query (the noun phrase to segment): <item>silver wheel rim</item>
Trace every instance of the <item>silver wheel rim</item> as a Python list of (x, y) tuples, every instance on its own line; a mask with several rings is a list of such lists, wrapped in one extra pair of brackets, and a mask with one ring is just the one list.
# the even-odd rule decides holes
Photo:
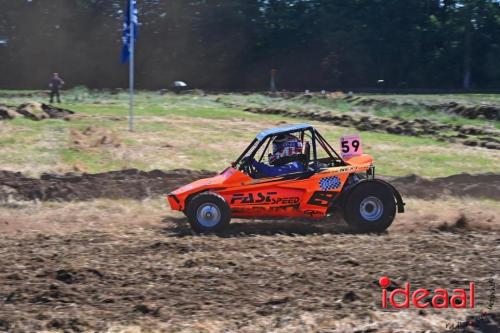
[(220, 222), (221, 216), (220, 210), (218, 206), (214, 204), (210, 203), (206, 203), (199, 206), (197, 210), (197, 219), (199, 223), (203, 226), (208, 228), (216, 226)]
[(360, 213), (363, 219), (368, 220), (366, 221), (372, 222), (378, 220), (382, 216), (384, 208), (381, 200), (373, 196), (371, 196), (364, 199), (360, 204)]

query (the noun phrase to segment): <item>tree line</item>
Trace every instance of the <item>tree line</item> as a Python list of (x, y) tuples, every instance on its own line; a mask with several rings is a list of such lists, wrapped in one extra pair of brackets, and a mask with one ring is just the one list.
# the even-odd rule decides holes
[[(268, 89), (270, 69), (277, 69), (277, 89), (337, 89), (375, 87), (393, 88), (500, 88), (500, 2), (496, 0), (182, 0), (138, 0), (140, 25), (137, 44), (137, 87), (144, 89), (168, 88), (173, 80), (182, 80), (194, 87), (206, 89)], [(126, 0), (0, 0), (0, 88), (44, 88), (52, 72), (59, 72), (70, 86), (83, 85), (93, 88), (127, 87), (127, 65), (120, 64), (121, 32)]]

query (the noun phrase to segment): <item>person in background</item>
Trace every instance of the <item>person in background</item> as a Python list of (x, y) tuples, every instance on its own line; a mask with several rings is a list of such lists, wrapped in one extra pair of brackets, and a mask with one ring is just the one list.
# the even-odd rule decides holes
[(60, 78), (58, 73), (54, 73), (52, 78), (49, 83), (50, 91), (50, 103), (53, 103), (54, 97), (54, 95), (57, 99), (57, 103), (61, 103), (60, 96), (60, 90), (63, 85), (64, 85), (64, 81)]

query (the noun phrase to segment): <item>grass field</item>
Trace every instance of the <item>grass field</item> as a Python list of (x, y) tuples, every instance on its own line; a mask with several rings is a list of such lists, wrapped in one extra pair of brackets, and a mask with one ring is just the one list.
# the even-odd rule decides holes
[[(56, 120), (33, 121), (22, 118), (0, 122), (0, 157), (2, 168), (37, 175), (44, 172), (68, 172), (73, 171), (98, 172), (126, 168), (137, 168), (146, 170), (179, 168), (217, 170), (225, 168), (245, 147), (258, 132), (267, 128), (306, 120), (286, 118), (272, 115), (258, 115), (242, 111), (247, 107), (272, 107), (296, 110), (307, 109), (327, 110), (334, 113), (353, 112), (353, 106), (343, 102), (314, 98), (308, 100), (297, 98), (287, 99), (270, 97), (257, 94), (224, 94), (204, 95), (200, 93), (181, 95), (166, 94), (162, 95), (156, 92), (141, 92), (137, 95), (136, 122), (136, 132), (127, 132), (127, 93), (98, 93), (81, 88), (64, 93), (64, 103), (60, 106), (78, 112), (72, 121)], [(462, 172), (477, 173), (499, 171), (500, 155), (498, 151), (440, 142), (430, 138), (422, 138), (371, 132), (362, 132), (364, 151), (374, 156), (379, 173), (387, 175), (404, 175), (413, 173), (428, 177), (443, 176)], [(407, 109), (381, 108), (365, 111), (384, 117), (397, 115), (409, 117), (431, 117), (443, 123), (468, 123), (485, 126), (498, 126), (498, 122), (465, 119), (435, 112), (430, 115), (427, 111), (412, 107)], [(338, 127), (313, 121), (307, 121), (318, 127), (334, 147), (338, 146), (338, 138), (342, 135), (358, 131), (352, 128)], [(0, 103), (15, 105), (31, 101), (44, 102), (44, 96), (22, 96), (23, 92), (0, 91)], [(472, 102), (477, 100), (500, 101), (500, 97), (492, 95), (481, 97), (455, 96)], [(440, 96), (404, 96), (404, 98), (435, 99)], [(451, 96), (441, 96), (447, 100)]]

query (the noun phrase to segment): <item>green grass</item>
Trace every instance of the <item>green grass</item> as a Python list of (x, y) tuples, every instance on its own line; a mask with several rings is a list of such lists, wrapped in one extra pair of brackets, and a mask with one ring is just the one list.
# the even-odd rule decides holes
[(500, 122), (477, 119), (470, 119), (442, 112), (431, 111), (421, 106), (407, 106), (405, 107), (400, 106), (396, 107), (375, 107), (371, 112), (378, 117), (389, 118), (399, 117), (400, 119), (411, 120), (419, 118), (423, 118), (445, 124), (458, 125), (488, 126), (492, 126), (500, 130)]
[[(136, 102), (136, 106), (134, 110), (137, 117), (160, 116), (178, 116), (195, 117), (219, 119), (226, 119), (241, 116), (241, 110), (236, 108), (226, 107), (220, 103), (214, 102), (211, 98), (201, 97), (196, 97), (192, 100), (187, 99), (185, 95), (177, 96), (155, 97), (153, 101), (143, 98), (138, 98)], [(123, 100), (118, 100), (114, 102), (82, 104), (61, 104), (61, 107), (65, 107), (82, 114), (104, 116), (127, 116), (129, 111), (127, 101)], [(248, 117), (258, 117), (248, 113)]]
[[(424, 118), (445, 124), (458, 125), (492, 126), (500, 130), (500, 122), (481, 119), (470, 119), (451, 114), (444, 112), (432, 111), (422, 105), (418, 104), (423, 102), (434, 103), (452, 101), (449, 97), (443, 98), (439, 95), (367, 95), (366, 97), (390, 100), (401, 103), (405, 102), (410, 105), (398, 106), (363, 106), (340, 99), (331, 99), (315, 96), (308, 98), (302, 98), (298, 97), (290, 99), (275, 98), (261, 95), (241, 95), (229, 94), (220, 97), (221, 101), (247, 107), (270, 108), (283, 109), (292, 111), (303, 110), (308, 110), (325, 111), (335, 113), (349, 113), (354, 111), (383, 118), (391, 118), (398, 117), (402, 119), (411, 120), (418, 118)], [(458, 95), (457, 100), (464, 103), (470, 103), (474, 101), (479, 103), (480, 101), (500, 104), (500, 95), (483, 95), (471, 97), (468, 95)]]
[[(94, 173), (99, 172), (126, 168), (128, 165), (127, 161), (115, 158), (110, 154), (106, 152), (93, 152), (83, 151), (72, 148), (66, 148), (59, 151), (59, 158), (61, 162), (73, 165), (84, 165), (86, 172)], [(144, 168), (145, 165), (139, 163), (135, 163), (134, 167), (139, 168)]]
[(399, 94), (401, 95), (393, 94), (361, 94), (361, 96), (366, 96), (372, 98), (377, 98), (393, 100), (399, 102), (446, 102), (452, 101), (471, 104), (477, 104), (484, 103), (500, 105), (500, 94)]
[[(360, 133), (363, 145), (363, 152), (373, 156), (378, 173), (397, 176), (406, 175), (412, 173), (422, 176), (435, 177), (455, 174), (463, 172), (475, 173), (499, 171), (496, 164), (500, 159), (500, 154), (491, 150), (491, 155), (484, 151), (467, 148), (426, 138), (403, 136), (381, 133), (361, 131)], [(339, 136), (358, 132), (354, 130), (344, 130), (337, 132), (323, 132), (324, 136), (334, 147), (338, 146)]]
[[(412, 120), (418, 118), (423, 118), (445, 124), (458, 125), (491, 126), (500, 129), (500, 122), (481, 119), (470, 119), (451, 114), (444, 112), (430, 110), (422, 105), (416, 104), (420, 99), (411, 100), (412, 105), (390, 106), (362, 106), (342, 100), (330, 100), (322, 98), (311, 98), (310, 103), (318, 106), (322, 109), (326, 109), (332, 112), (338, 112), (345, 113), (355, 111), (361, 112), (383, 118), (393, 118), (398, 117), (407, 120)], [(383, 95), (384, 99), (390, 98)], [(500, 97), (497, 102), (500, 104)], [(404, 100), (399, 102), (406, 102)]]
[[(141, 92), (137, 94), (136, 129), (134, 133), (127, 132), (128, 96), (124, 93), (116, 94), (91, 92), (83, 88), (65, 93), (63, 106), (77, 112), (80, 116), (70, 121), (56, 120), (33, 121), (22, 118), (0, 122), (0, 158), (3, 168), (34, 174), (45, 172), (66, 172), (82, 167), (85, 172), (98, 172), (131, 167), (147, 170), (156, 168), (163, 169), (179, 168), (221, 170), (234, 160), (259, 131), (284, 122), (290, 123), (311, 122), (307, 120), (287, 118), (274, 115), (259, 115), (242, 111), (247, 107), (266, 107), (293, 110), (308, 109), (341, 113), (352, 111), (353, 105), (344, 101), (332, 101), (321, 98), (304, 99), (300, 98), (289, 99), (277, 98), (257, 94), (179, 95), (163, 95), (153, 92)], [(379, 173), (389, 175), (404, 175), (412, 173), (431, 177), (462, 173), (499, 172), (500, 152), (441, 142), (432, 139), (393, 135), (384, 133), (361, 132), (365, 152), (374, 156)], [(89, 126), (106, 129), (118, 137), (121, 143), (120, 147), (100, 146), (88, 149), (75, 147), (71, 141), (70, 130), (82, 130)], [(448, 123), (469, 123), (469, 120), (418, 109), (403, 108), (399, 109), (375, 109), (366, 111), (380, 117), (391, 117), (396, 115), (402, 118), (425, 117)], [(312, 121), (334, 147), (338, 147), (338, 139), (341, 135), (359, 132), (351, 128), (338, 127)], [(21, 97), (8, 98), (6, 91), (0, 91), (0, 102), (13, 105), (35, 100), (37, 98)]]
[(5, 90), (0, 90), (0, 96), (7, 96), (14, 94), (26, 94), (37, 93), (40, 91), (38, 90), (14, 90), (16, 89), (9, 90), (3, 89)]

